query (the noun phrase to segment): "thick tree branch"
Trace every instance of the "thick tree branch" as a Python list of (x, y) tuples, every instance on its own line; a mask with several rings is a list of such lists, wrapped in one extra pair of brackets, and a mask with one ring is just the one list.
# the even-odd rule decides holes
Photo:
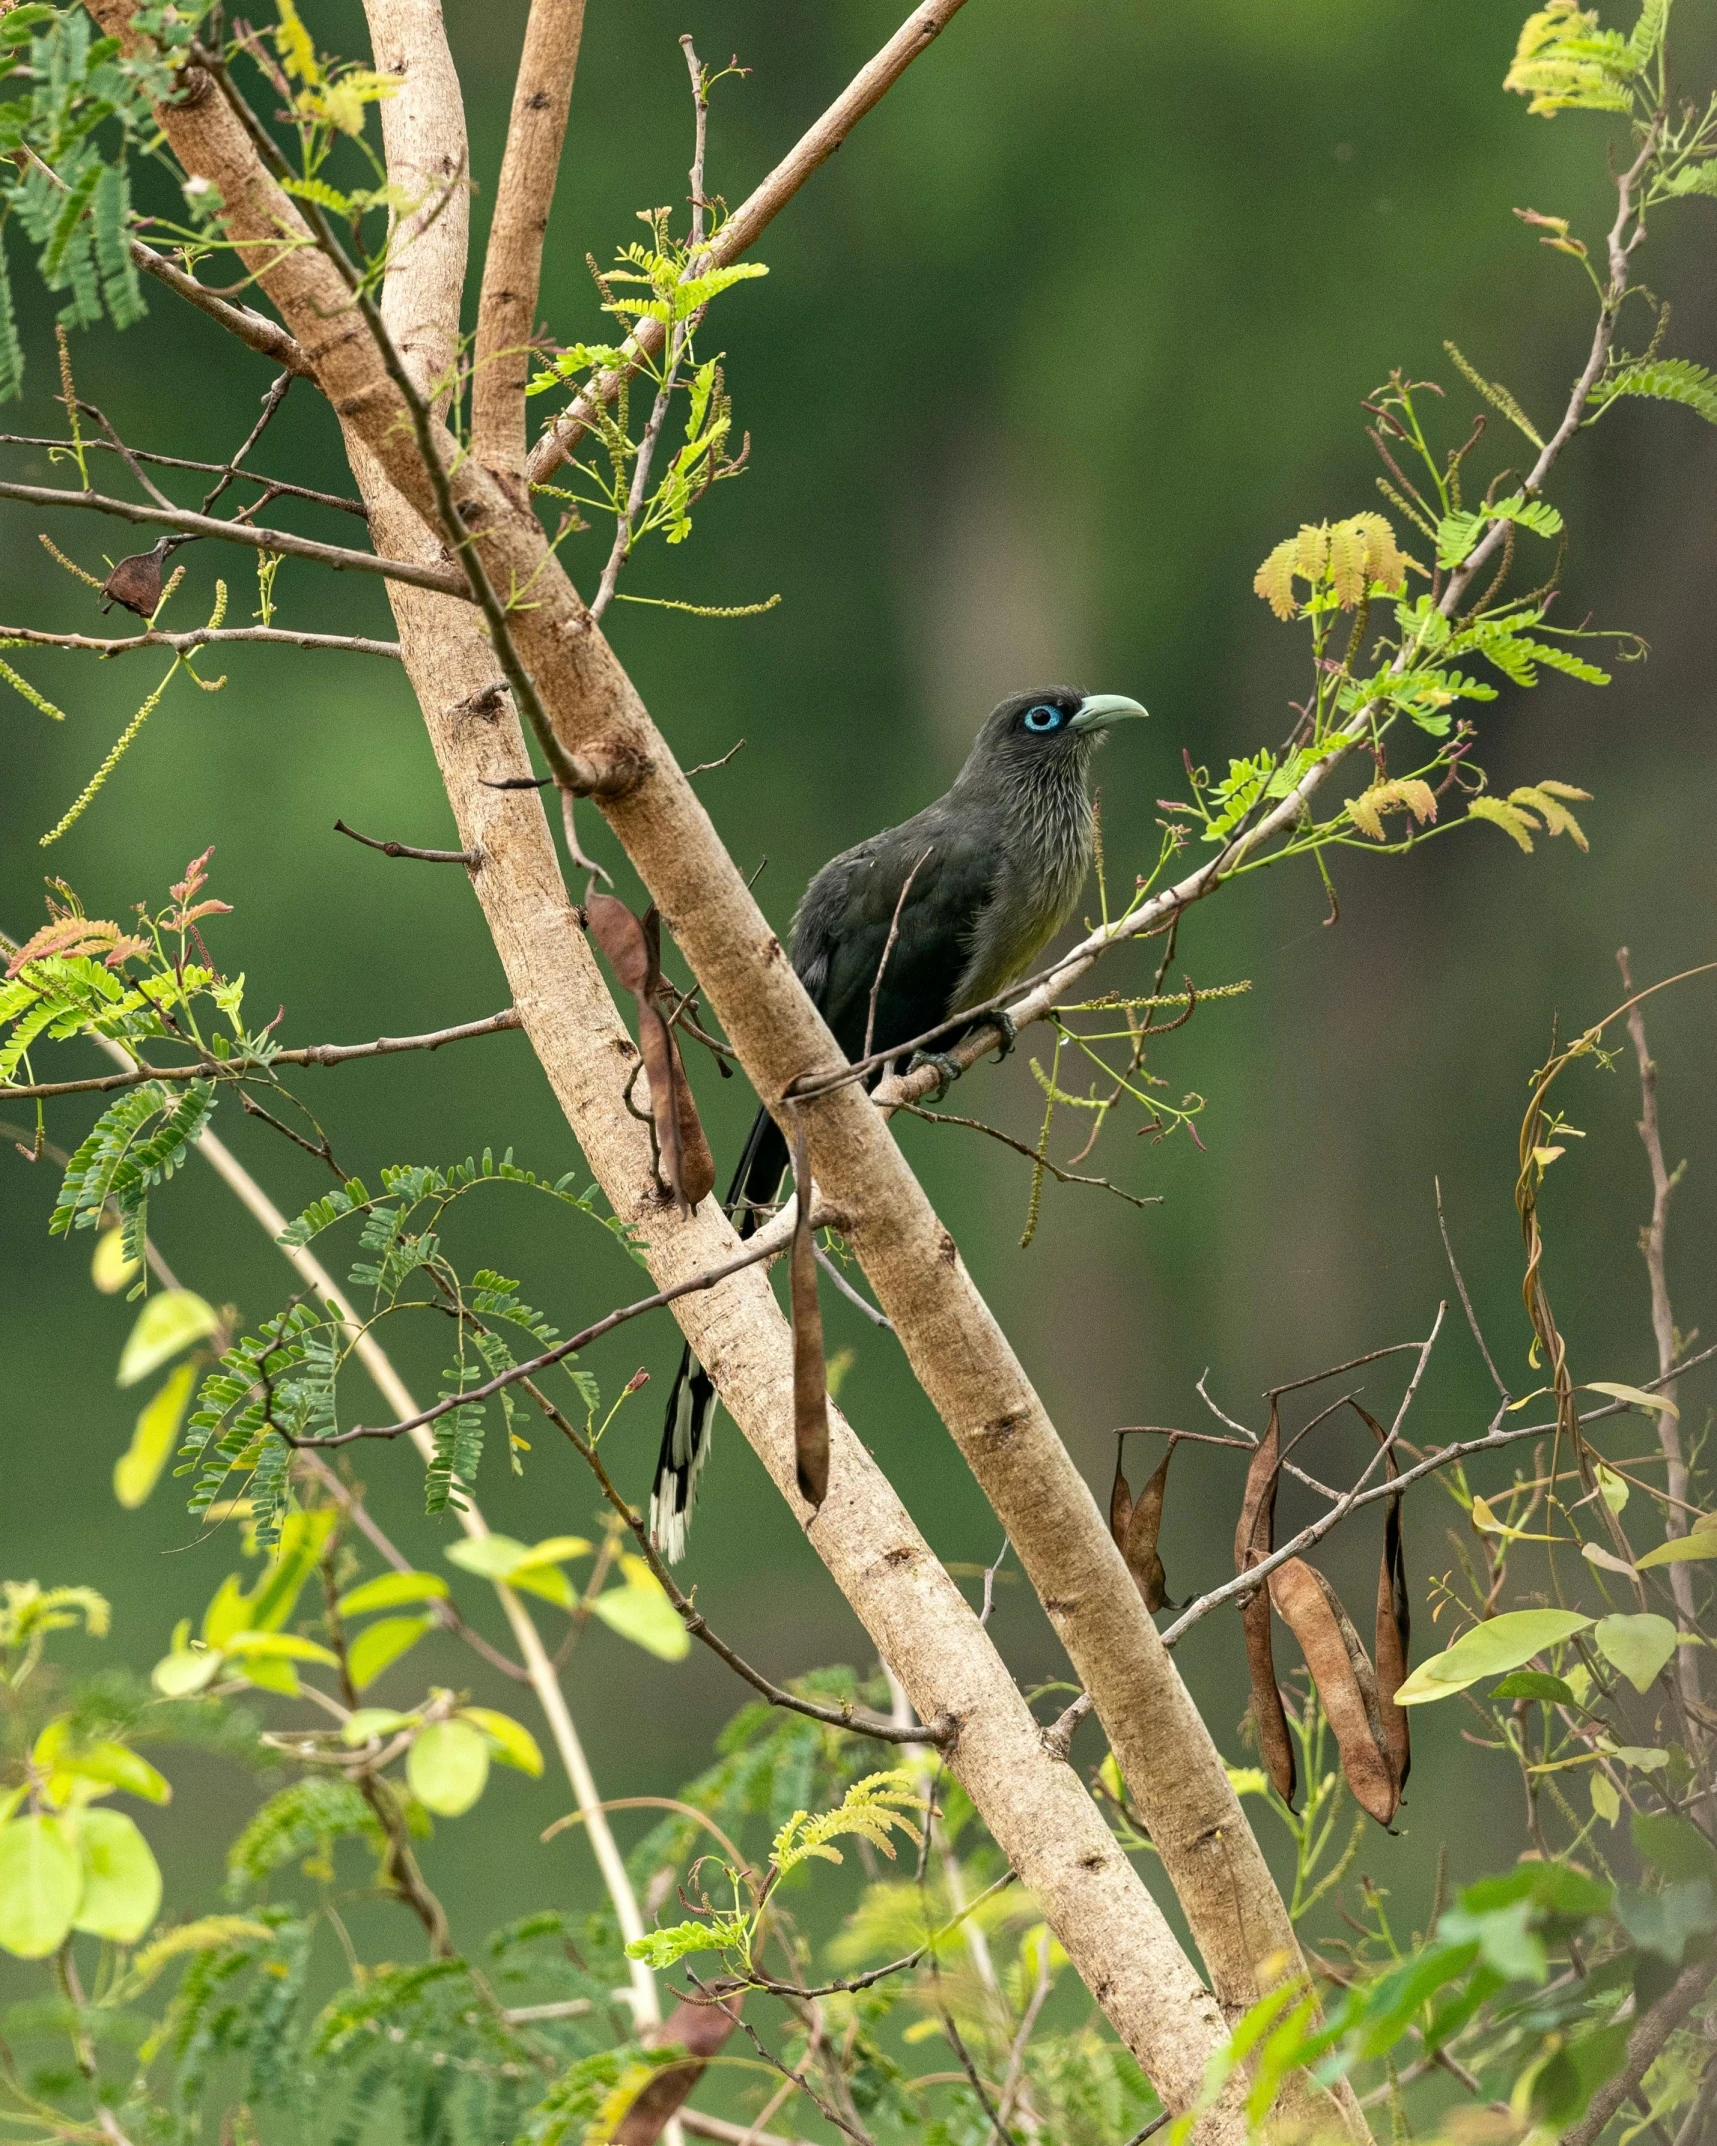
[(522, 480), (526, 453), (525, 394), (545, 238), (552, 207), (582, 31), (585, 0), (532, 0), (513, 96), (508, 134), (485, 257), (477, 318), (472, 389), (471, 452), (495, 474)]
[[(956, 14), (965, 0), (924, 0), (727, 221), (692, 267), (692, 273), (731, 263), (751, 247), (777, 213), (840, 146), (856, 124), (870, 111)], [(555, 421), (530, 452), (528, 474), (531, 483), (542, 483), (574, 451), (587, 426), (594, 406), (614, 399), (622, 384), (663, 348), (664, 332), (660, 324), (646, 321), (624, 347), (628, 354), (626, 367), (605, 373)]]

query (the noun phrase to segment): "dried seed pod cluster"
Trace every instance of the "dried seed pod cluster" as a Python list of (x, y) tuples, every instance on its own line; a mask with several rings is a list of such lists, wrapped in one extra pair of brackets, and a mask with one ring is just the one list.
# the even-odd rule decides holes
[[(1286, 1560), (1244, 1601), (1243, 1616), (1258, 1747), (1270, 1780), (1284, 1801), (1292, 1802), (1296, 1787), (1294, 1754), (1275, 1672), (1271, 1618), (1272, 1605), (1297, 1639), (1338, 1745), (1345, 1775), (1357, 1802), (1378, 1822), (1388, 1826), (1398, 1809), (1410, 1764), (1409, 1724), (1394, 1696), (1406, 1676), (1410, 1626), (1398, 1498), (1389, 1499), (1376, 1605), (1375, 1664), (1327, 1577), (1299, 1558)], [(1278, 1410), (1273, 1400), (1270, 1426), (1250, 1465), (1235, 1542), (1236, 1571), (1242, 1574), (1268, 1559), (1274, 1549), (1274, 1510), (1282, 1459)], [(1351, 1403), (1382, 1445), (1391, 1479), (1400, 1471), (1381, 1424), (1356, 1403)]]

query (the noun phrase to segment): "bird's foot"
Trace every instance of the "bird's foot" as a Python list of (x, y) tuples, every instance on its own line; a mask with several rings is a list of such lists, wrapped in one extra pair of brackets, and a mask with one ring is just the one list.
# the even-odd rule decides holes
[(958, 1079), (963, 1069), (950, 1055), (943, 1053), (919, 1051), (914, 1053), (907, 1069), (909, 1074), (925, 1066), (933, 1067), (938, 1075), (938, 1086), (929, 1100), (937, 1102), (941, 1101), (954, 1081)]
[(1000, 1030), (1003, 1039), (996, 1053), (997, 1063), (1001, 1062), (1011, 1055), (1018, 1037), (1018, 1025), (1007, 1008), (996, 1008), (986, 1017), (988, 1022)]

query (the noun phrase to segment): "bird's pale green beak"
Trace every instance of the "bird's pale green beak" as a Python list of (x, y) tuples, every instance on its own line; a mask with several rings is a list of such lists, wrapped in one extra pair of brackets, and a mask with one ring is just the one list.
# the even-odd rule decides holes
[(1147, 718), (1148, 710), (1130, 697), (1112, 694), (1094, 694), (1086, 697), (1071, 720), (1070, 728), (1083, 732), (1097, 731), (1129, 718)]

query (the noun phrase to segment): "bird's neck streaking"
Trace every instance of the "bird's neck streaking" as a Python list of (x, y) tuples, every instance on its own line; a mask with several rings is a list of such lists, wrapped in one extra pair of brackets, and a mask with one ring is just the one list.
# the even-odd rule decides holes
[(984, 829), (994, 843), (999, 866), (993, 894), (970, 939), (968, 965), (955, 993), (951, 1010), (980, 1002), (1016, 979), (1069, 916), (1089, 870), (1093, 846), (1092, 810), (1086, 786), (1089, 748), (1048, 755), (1010, 756), (963, 770), (951, 793), (965, 825)]

